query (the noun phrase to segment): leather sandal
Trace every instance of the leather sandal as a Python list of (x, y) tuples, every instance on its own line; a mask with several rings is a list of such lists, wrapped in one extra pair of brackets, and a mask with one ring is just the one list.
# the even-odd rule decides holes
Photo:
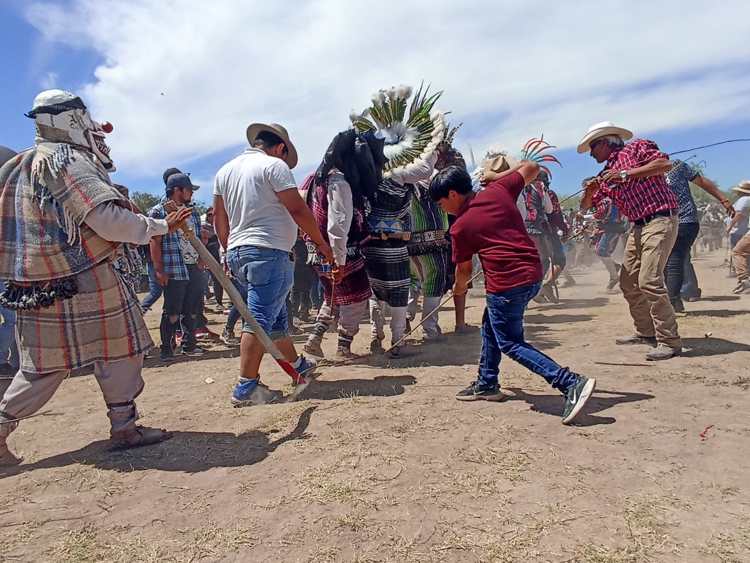
[(112, 450), (118, 450), (135, 448), (162, 442), (172, 438), (173, 433), (164, 429), (155, 428), (140, 426), (134, 428), (114, 433), (111, 434), (110, 442)]

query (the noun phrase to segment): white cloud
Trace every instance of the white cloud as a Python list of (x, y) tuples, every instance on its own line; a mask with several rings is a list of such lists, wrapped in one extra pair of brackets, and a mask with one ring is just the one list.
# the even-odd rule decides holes
[(49, 89), (56, 88), (59, 82), (58, 79), (58, 74), (54, 72), (46, 72), (40, 80), (40, 85), (42, 89)]
[(74, 0), (72, 8), (38, 3), (30, 8), (29, 19), (48, 39), (96, 49), (105, 61), (82, 93), (97, 118), (113, 121), (116, 133), (110, 138), (120, 167), (146, 173), (168, 162), (185, 162), (244, 142), (244, 129), (250, 121), (278, 121), (288, 126), (305, 166), (317, 162), (334, 133), (347, 126), (349, 109), (366, 107), (373, 90), (401, 83), (417, 84), (422, 78), (445, 92), (439, 107), (453, 112), (452, 120), (467, 122), (458, 140), (481, 154), (488, 144), (502, 143), (512, 148), (541, 131), (559, 146), (572, 146), (591, 123), (610, 118), (641, 133), (703, 123), (737, 114), (750, 115), (750, 76), (735, 71), (750, 60), (750, 7), (744, 0), (707, 3), (701, 1), (621, 2), (603, 0), (570, 2), (426, 1), (381, 0), (378, 4), (340, 0), (265, 3), (236, 0), (172, 0), (150, 1)]

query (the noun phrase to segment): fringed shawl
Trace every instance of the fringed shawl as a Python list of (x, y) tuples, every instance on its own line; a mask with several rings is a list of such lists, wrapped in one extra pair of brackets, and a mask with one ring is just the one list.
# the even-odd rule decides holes
[(0, 278), (23, 283), (46, 281), (67, 277), (85, 271), (114, 254), (119, 244), (102, 239), (84, 223), (87, 214), (101, 203), (124, 199), (112, 185), (106, 172), (88, 152), (66, 143), (39, 142), (36, 147), (17, 155), (0, 168)]

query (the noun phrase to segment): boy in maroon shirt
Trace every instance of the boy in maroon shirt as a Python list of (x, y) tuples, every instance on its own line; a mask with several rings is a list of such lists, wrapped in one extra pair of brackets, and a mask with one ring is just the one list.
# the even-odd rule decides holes
[(436, 175), (430, 184), (430, 195), (446, 212), (457, 217), (450, 230), (453, 247), (453, 260), (456, 265), (456, 279), (453, 292), (459, 295), (465, 294), (472, 270), (471, 256), (478, 253), (483, 268), (487, 293), (482, 325), (483, 342), (477, 380), (456, 395), (458, 400), (483, 400), (498, 401), (504, 398), (499, 389), (498, 380), (501, 355), (506, 355), (541, 376), (565, 396), (562, 423), (569, 424), (580, 411), (595, 388), (595, 380), (573, 373), (536, 349), (524, 339), (523, 316), (528, 303), (539, 291), (542, 278), (541, 262), (533, 242), (528, 235), (516, 201), (523, 188), (537, 177), (540, 168), (535, 162), (523, 161), (503, 174), (478, 193), (472, 192), (472, 182), (467, 172), (457, 167), (446, 168)]

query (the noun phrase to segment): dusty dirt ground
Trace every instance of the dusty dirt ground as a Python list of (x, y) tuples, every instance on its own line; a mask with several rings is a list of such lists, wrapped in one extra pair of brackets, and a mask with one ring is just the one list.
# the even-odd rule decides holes
[[(560, 305), (532, 305), (527, 317), (529, 339), (562, 363), (598, 379), (598, 390), (574, 428), (560, 425), (561, 397), (543, 381), (509, 360), (503, 363), (502, 385), (512, 398), (504, 403), (460, 403), (453, 394), (473, 379), (480, 346), (480, 334), (454, 335), (452, 309), (441, 315), (446, 337), (442, 343), (414, 347), (414, 355), (395, 361), (368, 358), (355, 367), (328, 368), (299, 402), (233, 410), (227, 401), (238, 371), (236, 352), (216, 343), (207, 357), (163, 366), (151, 361), (145, 373), (147, 387), (139, 402), (144, 424), (165, 426), (177, 432), (170, 442), (124, 454), (105, 450), (108, 424), (96, 381), (88, 376), (69, 378), (41, 415), (23, 422), (10, 443), (26, 458), (25, 465), (0, 475), (0, 561), (477, 561), (750, 561), (750, 296), (728, 297), (730, 287), (721, 251), (696, 259), (705, 299), (688, 306), (690, 313), (678, 320), (688, 351), (684, 357), (656, 364), (644, 362), (645, 348), (616, 348), (612, 339), (631, 330), (623, 298), (604, 292), (605, 273), (599, 265), (577, 278), (577, 286), (563, 290)], [(266, 361), (263, 378), (271, 387), (285, 387), (289, 379)], [(475, 289), (467, 316), (476, 325), (482, 312), (482, 298)], [(363, 354), (369, 342), (365, 325), (354, 349)], [(329, 334), (324, 347), (332, 354), (335, 338)], [(152, 312), (148, 320), (155, 329), (158, 319)]]

